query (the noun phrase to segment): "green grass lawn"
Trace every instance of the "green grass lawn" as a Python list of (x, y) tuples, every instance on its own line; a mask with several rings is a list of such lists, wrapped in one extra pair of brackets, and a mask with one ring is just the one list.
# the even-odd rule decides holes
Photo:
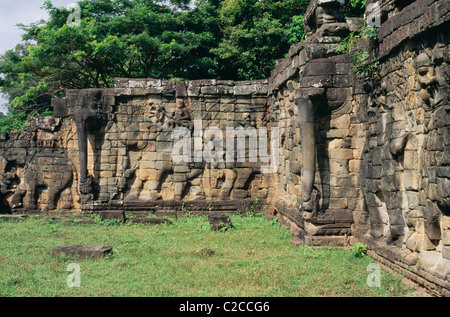
[[(400, 277), (396, 277), (381, 268), (381, 287), (369, 287), (366, 281), (371, 272), (367, 270), (369, 264), (376, 262), (368, 256), (357, 258), (344, 248), (295, 246), (290, 243), (291, 238), (287, 230), (279, 228), (277, 223), (268, 221), (263, 217), (249, 217), (231, 216), (234, 228), (223, 232), (210, 231), (207, 216), (196, 216), (174, 219), (172, 225), (165, 224), (153, 226), (141, 224), (120, 224), (104, 223), (70, 226), (59, 223), (44, 225), (44, 219), (31, 217), (21, 222), (0, 222), (0, 296), (13, 297), (95, 296), (198, 297), (273, 297), (340, 296), (408, 296), (413, 290), (402, 283)], [(66, 244), (95, 245), (104, 244), (115, 248), (112, 255), (102, 259), (72, 259), (62, 256), (55, 258), (51, 256), (53, 248)], [(66, 270), (70, 263), (79, 264), (81, 271), (81, 287), (68, 288), (66, 281), (71, 272)], [(213, 256), (197, 251), (203, 248), (215, 250)]]

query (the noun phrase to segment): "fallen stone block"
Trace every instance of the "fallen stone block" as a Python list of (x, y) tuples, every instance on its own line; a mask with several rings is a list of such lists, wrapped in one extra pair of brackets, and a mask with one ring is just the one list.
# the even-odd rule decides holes
[(208, 214), (208, 219), (210, 223), (211, 227), (210, 225), (211, 230), (215, 230), (217, 231), (222, 230), (226, 230), (232, 228), (231, 220), (230, 219), (227, 215), (219, 213)]
[(164, 224), (164, 223), (168, 224), (172, 224), (172, 222), (170, 220), (158, 218), (137, 218), (133, 219), (128, 219), (133, 223), (149, 224), (153, 225)]
[(101, 220), (116, 220), (125, 221), (125, 214), (123, 210), (111, 210), (107, 211), (100, 211), (99, 214)]
[(72, 257), (83, 258), (91, 257), (99, 259), (104, 257), (112, 252), (112, 247), (101, 245), (95, 246), (73, 245), (67, 245), (63, 246), (58, 246), (52, 250), (52, 258), (60, 255), (64, 255)]
[(206, 255), (211, 256), (216, 254), (218, 252), (215, 250), (205, 248), (201, 248), (201, 249), (195, 251), (194, 254), (197, 255)]
[(11, 221), (20, 221), (25, 220), (27, 216), (25, 215), (0, 215), (0, 220)]

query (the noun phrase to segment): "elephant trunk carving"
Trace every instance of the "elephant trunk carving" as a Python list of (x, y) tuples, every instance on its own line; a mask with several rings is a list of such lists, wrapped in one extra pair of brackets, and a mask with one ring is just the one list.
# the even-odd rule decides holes
[(301, 98), (297, 100), (298, 112), (298, 121), (300, 129), (300, 133), (302, 138), (302, 157), (303, 161), (302, 176), (302, 209), (305, 211), (316, 211), (318, 202), (314, 194), (313, 195), (316, 167), (316, 141), (315, 137), (314, 108), (312, 101), (308, 98)]
[(84, 122), (77, 122), (77, 133), (79, 153), (80, 174), (79, 187), (80, 193), (85, 195), (91, 193), (92, 189), (92, 179), (88, 173), (87, 166), (87, 138), (88, 136), (84, 126)]
[(74, 108), (73, 110), (74, 116), (73, 116), (77, 129), (77, 133), (79, 153), (80, 179), (79, 177), (79, 190), (82, 195), (89, 195), (83, 198), (83, 202), (92, 199), (93, 187), (93, 177), (89, 174), (87, 165), (88, 161), (87, 149), (88, 137), (88, 133), (95, 133), (108, 122), (108, 117), (112, 111), (111, 107), (114, 103), (114, 92), (107, 89), (87, 89), (85, 90), (75, 91), (73, 103)]
[(298, 111), (298, 123), (301, 141), (302, 162), (301, 179), (301, 204), (302, 218), (309, 219), (316, 217), (320, 207), (321, 194), (319, 190), (315, 185), (316, 167), (317, 156), (316, 123), (319, 118), (326, 116), (335, 116), (347, 113), (350, 109), (350, 101), (351, 92), (349, 88), (350, 76), (343, 74), (337, 74), (337, 65), (350, 67), (350, 55), (339, 55), (326, 58), (321, 58), (310, 60), (307, 64), (298, 84), (298, 88), (295, 92), (295, 98)]

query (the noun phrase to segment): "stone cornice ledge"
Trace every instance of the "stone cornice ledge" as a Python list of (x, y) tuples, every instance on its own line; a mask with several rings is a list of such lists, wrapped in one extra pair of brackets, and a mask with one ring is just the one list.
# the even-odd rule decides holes
[(442, 0), (418, 0), (403, 8), (403, 10), (391, 17), (382, 24), (379, 29), (380, 48), (379, 53), (380, 58), (387, 56), (391, 51), (401, 45), (406, 41), (411, 39), (420, 34), (440, 26), (448, 25), (450, 18), (450, 1)]

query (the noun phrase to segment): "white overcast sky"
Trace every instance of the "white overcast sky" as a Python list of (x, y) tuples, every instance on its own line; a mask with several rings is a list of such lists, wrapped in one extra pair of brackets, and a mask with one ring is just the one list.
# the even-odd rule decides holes
[[(3, 54), (7, 50), (14, 48), (16, 44), (21, 41), (22, 31), (16, 26), (18, 23), (27, 24), (48, 18), (47, 12), (39, 8), (44, 4), (44, 0), (0, 0), (0, 54)], [(71, 3), (76, 3), (76, 0), (52, 0), (53, 5), (59, 7), (66, 7)], [(0, 105), (4, 104), (8, 101), (0, 96)], [(4, 111), (4, 108), (0, 107), (0, 111)]]

